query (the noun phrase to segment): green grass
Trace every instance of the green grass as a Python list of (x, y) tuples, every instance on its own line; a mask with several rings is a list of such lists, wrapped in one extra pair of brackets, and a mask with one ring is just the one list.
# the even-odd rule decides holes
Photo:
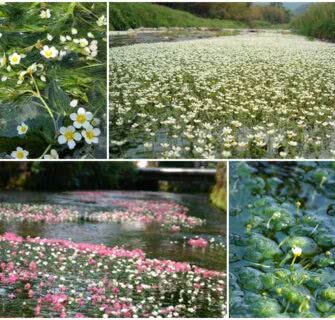
[(335, 41), (335, 3), (320, 3), (311, 5), (307, 11), (303, 14), (297, 17), (292, 23), (292, 28), (298, 33), (305, 36), (310, 37), (333, 41)]
[(214, 187), (211, 193), (210, 194), (210, 201), (218, 208), (222, 210), (226, 210), (226, 204), (227, 206), (226, 199), (227, 195), (224, 187), (218, 188)]
[(218, 29), (225, 28), (243, 28), (248, 26), (243, 23), (229, 20), (208, 19), (197, 17), (189, 13), (183, 11), (177, 10), (154, 4), (146, 3), (110, 3), (110, 26), (111, 30), (127, 30), (131, 28), (133, 29), (143, 27), (151, 28), (160, 27), (205, 27)]

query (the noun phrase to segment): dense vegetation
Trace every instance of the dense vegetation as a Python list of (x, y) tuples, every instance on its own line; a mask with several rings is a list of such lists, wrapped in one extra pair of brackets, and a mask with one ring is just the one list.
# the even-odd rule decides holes
[(295, 30), (299, 33), (306, 36), (335, 41), (335, 3), (318, 3), (310, 6), (308, 10), (304, 13), (293, 20), (292, 25)]
[(32, 3), (7, 3), (0, 6), (0, 126), (0, 158), (15, 158), (19, 159), (32, 158), (103, 158), (106, 154), (104, 123), (106, 107), (106, 3)]
[(335, 279), (334, 275), (335, 255), (334, 201), (335, 195), (335, 162), (330, 162), (233, 162), (230, 168), (230, 262), (229, 266), (230, 276), (230, 316), (240, 318), (250, 317), (255, 318), (334, 318), (335, 302)]
[(133, 163), (129, 162), (41, 162), (26, 162), (18, 163), (12, 162), (2, 163), (0, 170), (0, 189), (21, 189), (51, 191), (55, 190), (102, 189), (129, 189), (136, 183), (136, 173)]
[(225, 19), (244, 22), (249, 24), (253, 24), (257, 21), (264, 21), (273, 24), (288, 23), (290, 18), (290, 14), (288, 10), (287, 11), (281, 3), (270, 3), (270, 5), (254, 5), (250, 2), (232, 3), (227, 2), (211, 3), (207, 2), (191, 3), (184, 2), (180, 3), (175, 2), (173, 3), (164, 3), (163, 5), (178, 9), (184, 10), (205, 18)]
[(110, 6), (110, 19), (111, 29), (120, 30), (126, 30), (130, 28), (149, 27), (199, 27), (222, 28), (259, 27), (269, 27), (275, 25), (288, 23), (290, 18), (289, 12), (280, 4), (276, 3), (266, 6), (255, 6), (250, 3), (164, 3), (160, 4), (140, 3), (112, 3)]
[(187, 12), (169, 8), (155, 4), (145, 3), (110, 3), (110, 28), (116, 30), (126, 30), (131, 28), (150, 27), (199, 27), (222, 28), (238, 28), (244, 26), (244, 23), (227, 20), (209, 19), (201, 18)]

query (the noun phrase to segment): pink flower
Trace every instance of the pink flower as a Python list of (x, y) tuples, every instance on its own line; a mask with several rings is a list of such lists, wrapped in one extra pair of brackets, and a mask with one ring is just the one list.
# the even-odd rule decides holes
[(40, 314), (41, 309), (41, 305), (39, 304), (37, 304), (34, 310), (34, 314), (35, 316), (39, 316)]
[(171, 231), (174, 232), (179, 232), (181, 228), (179, 227), (181, 226), (174, 225), (171, 227)]
[(85, 318), (85, 316), (81, 313), (76, 313), (74, 317), (77, 318)]
[(208, 241), (202, 238), (197, 238), (199, 239), (190, 239), (188, 242), (189, 245), (193, 247), (204, 248), (208, 246)]

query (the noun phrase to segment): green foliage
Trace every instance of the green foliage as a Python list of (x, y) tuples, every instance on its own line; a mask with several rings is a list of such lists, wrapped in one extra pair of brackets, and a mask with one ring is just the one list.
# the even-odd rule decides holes
[(221, 28), (239, 28), (246, 26), (242, 23), (228, 20), (208, 19), (197, 17), (187, 12), (182, 11), (169, 8), (157, 4), (143, 3), (110, 3), (110, 28), (113, 30), (126, 30), (131, 28), (150, 27), (198, 27)]
[[(90, 112), (100, 120), (104, 122), (106, 103), (106, 3), (32, 3), (8, 3), (0, 5), (0, 28), (1, 32), (0, 55), (0, 157), (8, 157), (17, 147), (21, 147), (29, 152), (29, 158), (41, 158), (53, 148), (61, 158), (91, 158), (105, 155), (105, 139), (102, 132), (100, 141), (94, 148), (83, 135), (80, 141), (76, 143), (75, 149), (70, 149), (67, 144), (60, 144), (58, 140), (60, 133), (60, 128), (74, 125), (69, 115), (78, 111), (69, 105), (71, 101), (78, 100), (77, 107), (84, 108), (86, 112)], [(26, 134), (18, 132), (18, 127), (23, 123), (29, 127)], [(20, 56), (18, 61), (13, 61), (13, 54)], [(83, 126), (76, 131), (82, 135)], [(91, 121), (90, 125), (97, 127), (96, 122)], [(53, 56), (49, 55), (52, 48)]]
[(181, 3), (176, 2), (174, 3), (164, 3), (164, 5), (172, 8), (184, 10), (192, 13), (203, 18), (226, 19), (235, 21), (239, 21), (250, 24), (252, 21), (259, 20), (265, 21), (271, 24), (280, 24), (287, 23), (290, 18), (289, 12), (279, 3), (272, 3), (269, 5), (258, 5), (247, 2), (241, 2), (237, 3), (225, 2), (212, 3), (208, 2), (190, 3), (185, 2)]
[(301, 15), (295, 18), (292, 23), (292, 27), (300, 34), (310, 37), (328, 40), (335, 41), (335, 3), (317, 3), (312, 5)]
[(114, 189), (132, 189), (137, 180), (137, 174), (133, 163), (129, 162), (23, 162), (19, 163), (13, 162), (8, 162), (0, 167), (0, 188), (14, 188), (12, 189), (23, 188), (29, 190), (58, 191), (75, 190)]

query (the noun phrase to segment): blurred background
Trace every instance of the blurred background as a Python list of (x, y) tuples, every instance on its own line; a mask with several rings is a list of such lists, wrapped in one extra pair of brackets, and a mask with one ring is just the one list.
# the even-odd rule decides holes
[(203, 162), (182, 161), (150, 162), (146, 161), (100, 162), (89, 161), (87, 162), (2, 162), (0, 169), (0, 190), (51, 191), (94, 190), (120, 190), (159, 191), (179, 193), (190, 193), (195, 194), (199, 193), (208, 194), (213, 204), (224, 209), (226, 201), (226, 162)]

